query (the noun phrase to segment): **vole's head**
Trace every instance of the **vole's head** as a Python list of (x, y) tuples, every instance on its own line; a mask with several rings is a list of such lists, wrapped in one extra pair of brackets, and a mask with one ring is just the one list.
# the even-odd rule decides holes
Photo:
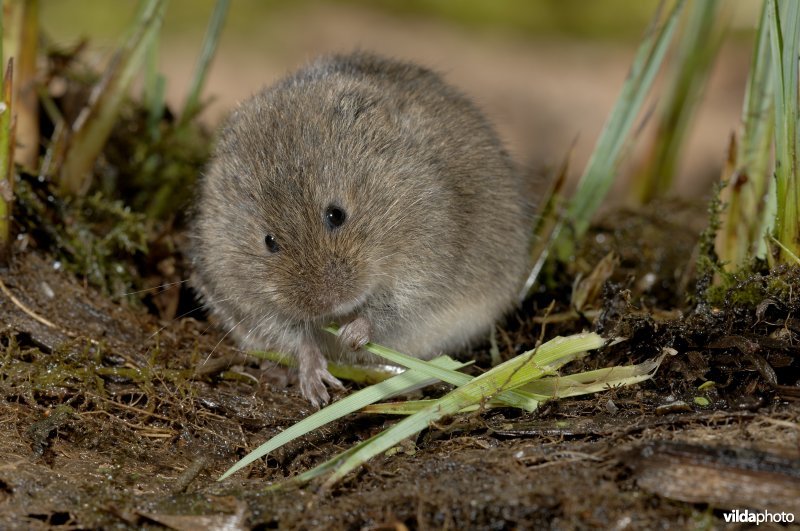
[(432, 176), (434, 163), (419, 154), (427, 147), (419, 146), (414, 134), (414, 110), (387, 100), (378, 90), (335, 77), (324, 83), (285, 82), (246, 101), (231, 116), (222, 131), (215, 154), (203, 182), (194, 237), (198, 264), (206, 277), (214, 280), (218, 295), (229, 297), (246, 312), (276, 312), (301, 321), (323, 321), (350, 313), (373, 296), (401, 281), (402, 272), (415, 266), (415, 260), (432, 251), (431, 232), (447, 229), (438, 204), (448, 200)]

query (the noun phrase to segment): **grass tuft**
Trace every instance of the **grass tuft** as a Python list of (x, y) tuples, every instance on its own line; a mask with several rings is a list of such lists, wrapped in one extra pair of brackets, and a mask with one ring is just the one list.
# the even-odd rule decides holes
[(83, 195), (87, 193), (92, 183), (92, 169), (112, 130), (129, 87), (135, 75), (139, 70), (150, 42), (159, 31), (165, 10), (166, 0), (145, 0), (140, 8), (138, 18), (131, 34), (114, 56), (102, 77), (93, 90), (89, 101), (68, 130), (56, 141), (69, 147), (58, 146), (54, 148), (54, 152), (64, 154), (64, 159), (60, 166), (60, 182), (62, 191), (72, 195)]
[(554, 231), (557, 236), (555, 247), (557, 258), (563, 262), (568, 260), (574, 253), (575, 246), (585, 234), (592, 218), (605, 198), (616, 176), (625, 146), (636, 118), (640, 112), (645, 98), (651, 87), (656, 74), (659, 70), (675, 29), (679, 15), (684, 5), (684, 0), (678, 0), (662, 23), (660, 10), (656, 13), (650, 28), (638, 49), (626, 80), (597, 142), (578, 185), (577, 191), (571, 199), (561, 226)]
[(800, 119), (798, 112), (798, 56), (800, 52), (800, 2), (785, 2), (781, 4), (785, 9), (780, 10), (777, 0), (768, 0), (768, 15), (773, 78), (775, 103), (775, 197), (777, 206), (774, 229), (775, 239), (780, 243), (777, 253), (778, 263), (791, 262), (793, 257), (800, 255), (800, 179), (798, 164), (798, 127)]
[(719, 0), (692, 1), (687, 10), (683, 32), (677, 40), (676, 59), (671, 66), (654, 139), (645, 158), (645, 162), (635, 175), (632, 183), (638, 204), (645, 204), (669, 192), (678, 167), (682, 148), (686, 141), (689, 128), (701, 98), (709, 73), (723, 41), (725, 25), (728, 19), (727, 12), (721, 13)]

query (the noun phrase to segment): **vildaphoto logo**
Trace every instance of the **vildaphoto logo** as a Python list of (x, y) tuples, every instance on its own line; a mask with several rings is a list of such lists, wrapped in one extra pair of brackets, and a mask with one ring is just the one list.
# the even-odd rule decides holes
[(723, 513), (725, 523), (754, 523), (757, 525), (763, 523), (792, 523), (796, 520), (794, 514), (790, 512), (777, 512), (761, 511), (737, 510), (730, 511)]

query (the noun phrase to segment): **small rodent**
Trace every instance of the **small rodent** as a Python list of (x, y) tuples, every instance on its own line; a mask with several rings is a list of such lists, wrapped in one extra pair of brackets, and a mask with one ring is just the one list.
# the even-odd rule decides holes
[[(531, 216), (521, 176), (486, 119), (469, 100), (428, 69), (409, 63), (358, 52), (322, 57), (240, 104), (222, 126), (214, 154), (201, 181), (192, 232), (194, 283), (209, 308), (245, 349), (280, 350), (297, 358), (301, 393), (316, 406), (329, 401), (326, 385), (342, 386), (327, 370), (327, 359), (373, 359), (358, 349), (369, 340), (424, 359), (460, 347), (489, 330), (495, 320), (514, 305), (526, 272)], [(320, 329), (333, 321), (342, 327), (339, 339)]]

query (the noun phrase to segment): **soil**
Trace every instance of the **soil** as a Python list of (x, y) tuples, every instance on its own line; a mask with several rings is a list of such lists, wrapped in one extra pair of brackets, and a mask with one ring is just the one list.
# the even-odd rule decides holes
[[(0, 278), (5, 285), (0, 301), (3, 353), (0, 377), (0, 527), (7, 529), (50, 528), (406, 529), (417, 528), (659, 528), (721, 525), (725, 509), (745, 509), (800, 512), (800, 331), (797, 270), (777, 270), (770, 276), (745, 279), (716, 304), (689, 304), (683, 292), (697, 273), (685, 270), (697, 239), (671, 237), (683, 222), (678, 214), (666, 225), (657, 207), (646, 214), (621, 211), (597, 224), (580, 261), (590, 264), (610, 250), (618, 252), (617, 265), (600, 295), (577, 311), (569, 308), (569, 290), (543, 289), (499, 329), (504, 358), (531, 347), (544, 331), (545, 338), (591, 328), (628, 339), (567, 367), (566, 371), (638, 362), (669, 352), (653, 380), (585, 397), (548, 403), (533, 415), (506, 408), (452, 418), (446, 425), (433, 426), (391, 454), (375, 458), (331, 490), (321, 491), (318, 485), (270, 491), (266, 487), (305, 470), (393, 423), (393, 418), (355, 414), (299, 440), (221, 483), (215, 479), (244, 454), (312, 411), (298, 393), (290, 371), (277, 366), (265, 371), (240, 353), (202, 317), (173, 317), (177, 307), (192, 305), (191, 292), (180, 284), (146, 296), (144, 303), (117, 302), (62, 268), (40, 250), (18, 250)], [(483, 369), (489, 366), (487, 350), (477, 347), (471, 354)], [(672, 204), (660, 206), (672, 213), (697, 211)], [(734, 298), (745, 286), (752, 299)], [(684, 225), (682, 234), (699, 234)], [(545, 310), (555, 295), (557, 307)]]

